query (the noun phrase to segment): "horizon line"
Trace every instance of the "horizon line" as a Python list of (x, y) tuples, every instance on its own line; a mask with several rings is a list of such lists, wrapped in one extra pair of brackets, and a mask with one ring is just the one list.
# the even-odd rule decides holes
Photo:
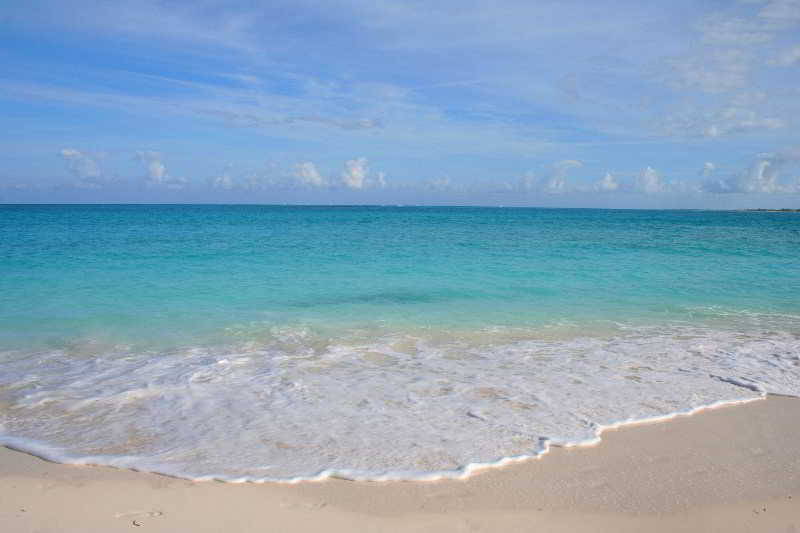
[(234, 207), (238, 206), (263, 207), (365, 208), (465, 208), (510, 209), (592, 210), (659, 211), (728, 211), (732, 212), (749, 211), (796, 211), (800, 209), (788, 207), (782, 208), (766, 208), (762, 207), (740, 208), (678, 208), (638, 207), (585, 207), (569, 206), (565, 207), (543, 206), (492, 205), (480, 204), (330, 204), (298, 203), (249, 203), (181, 202), (177, 203), (173, 202), (14, 202), (10, 203), (0, 202), (0, 207), (24, 206), (176, 206), (207, 206)]

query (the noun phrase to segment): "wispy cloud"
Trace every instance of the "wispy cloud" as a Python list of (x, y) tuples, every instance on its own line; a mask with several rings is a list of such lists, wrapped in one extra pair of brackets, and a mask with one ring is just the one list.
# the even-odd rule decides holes
[[(651, 204), (677, 194), (714, 196), (720, 192), (794, 194), (793, 166), (776, 155), (761, 158), (747, 171), (724, 175), (744, 153), (784, 154), (800, 123), (800, 1), (766, 0), (719, 3), (506, 2), (501, 9), (484, 2), (448, 0), (425, 6), (390, 0), (348, 0), (334, 4), (306, 0), (245, 3), (227, 0), (111, 2), (33, 0), (22, 5), (0, 5), (0, 14), (16, 45), (3, 53), (4, 71), (0, 78), (0, 111), (12, 121), (4, 140), (14, 154), (7, 183), (17, 183), (21, 174), (48, 184), (67, 167), (73, 188), (144, 190), (157, 194), (233, 195), (247, 191), (281, 191), (297, 197), (448, 194), (478, 201), (494, 191), (528, 201), (558, 202), (573, 193), (609, 202), (613, 197), (638, 196)], [(135, 156), (139, 170), (99, 153), (130, 153), (135, 146), (158, 146)], [(59, 54), (48, 54), (35, 42), (44, 34)], [(45, 167), (34, 158), (42, 151), (60, 154)], [(219, 168), (220, 152), (232, 166), (209, 178), (208, 168)], [(12, 135), (23, 126), (26, 136)], [(97, 148), (92, 153), (72, 146)]]
[(139, 0), (135, 2), (103, 2), (77, 1), (67, 4), (53, 0), (31, 0), (24, 11), (5, 4), (0, 11), (7, 23), (15, 27), (47, 27), (79, 33), (88, 31), (105, 36), (120, 36), (158, 43), (182, 43), (212, 47), (219, 47), (246, 52), (256, 51), (252, 35), (257, 29), (257, 12), (203, 0), (186, 4), (161, 2), (157, 0)]
[(772, 66), (785, 67), (789, 67), (794, 65), (800, 63), (800, 44), (795, 46), (792, 46), (779, 52), (775, 58), (768, 60), (768, 64)]
[(289, 116), (281, 118), (270, 118), (258, 116), (254, 114), (216, 109), (196, 109), (195, 111), (203, 115), (219, 118), (232, 125), (243, 127), (257, 127), (280, 126), (305, 123), (326, 125), (344, 130), (362, 130), (382, 127), (382, 122), (378, 119), (364, 118), (348, 120), (309, 116)]

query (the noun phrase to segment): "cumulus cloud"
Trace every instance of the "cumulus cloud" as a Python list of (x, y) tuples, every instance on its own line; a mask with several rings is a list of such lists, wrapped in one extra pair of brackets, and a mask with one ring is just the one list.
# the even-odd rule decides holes
[(221, 175), (214, 177), (210, 180), (210, 184), (212, 188), (217, 189), (226, 190), (230, 190), (234, 188), (235, 184), (233, 177), (231, 175), (229, 170), (225, 170)]
[(162, 162), (160, 153), (153, 151), (140, 151), (136, 154), (139, 161), (144, 165), (146, 173), (145, 178), (147, 184), (153, 186), (161, 186), (173, 189), (183, 189), (188, 181), (184, 178), (179, 178), (171, 177), (168, 173), (165, 166)]
[(515, 190), (523, 192), (536, 192), (550, 194), (558, 194), (572, 191), (576, 187), (571, 187), (567, 179), (569, 171), (573, 169), (583, 167), (583, 162), (576, 160), (562, 160), (553, 164), (548, 173), (542, 178), (531, 172), (527, 173), (521, 177), (516, 185), (507, 184), (499, 189), (509, 192)]
[(800, 149), (786, 151), (776, 154), (763, 154), (757, 158), (748, 171), (713, 180), (708, 180), (701, 185), (704, 192), (719, 193), (800, 193), (800, 177), (782, 179), (782, 173), (788, 168), (793, 168), (797, 172), (797, 164), (800, 160)]
[(136, 153), (138, 158), (145, 166), (146, 170), (146, 178), (149, 183), (160, 184), (167, 178), (166, 166), (161, 162), (159, 153), (151, 151), (140, 151)]
[(64, 148), (59, 152), (59, 156), (65, 161), (69, 170), (78, 180), (78, 185), (83, 187), (92, 188), (98, 188), (102, 186), (106, 180), (96, 161), (91, 157), (73, 148)]
[(602, 192), (612, 192), (620, 190), (620, 183), (616, 179), (614, 175), (608, 172), (607, 172), (603, 178), (596, 183), (593, 187), (595, 191)]
[(386, 186), (386, 176), (384, 172), (378, 172), (375, 178), (371, 178), (369, 174), (368, 161), (364, 156), (359, 158), (350, 160), (345, 163), (345, 169), (341, 174), (341, 183), (346, 187), (351, 189), (358, 190), (370, 187), (379, 187), (381, 188)]
[(648, 166), (640, 172), (639, 176), (636, 179), (634, 185), (635, 190), (647, 194), (656, 194), (670, 191), (668, 185), (664, 183), (658, 172), (651, 167)]
[(364, 188), (368, 171), (367, 159), (364, 157), (360, 157), (360, 158), (349, 160), (345, 163), (346, 168), (341, 175), (342, 183), (347, 187), (353, 189), (360, 189)]
[(705, 178), (708, 178), (713, 173), (716, 168), (715, 164), (711, 162), (705, 162), (700, 172), (700, 175)]
[(582, 167), (583, 163), (576, 160), (563, 160), (554, 164), (550, 175), (542, 187), (542, 192), (549, 193), (561, 193), (567, 191), (567, 177), (569, 170)]
[(293, 170), (293, 176), (297, 182), (303, 185), (313, 187), (323, 187), (327, 185), (326, 181), (322, 175), (319, 172), (313, 162), (306, 161), (296, 164)]

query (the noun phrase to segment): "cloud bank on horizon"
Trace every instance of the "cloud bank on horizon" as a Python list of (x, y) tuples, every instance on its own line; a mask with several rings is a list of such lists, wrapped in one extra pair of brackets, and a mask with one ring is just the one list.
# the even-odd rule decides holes
[(341, 0), (323, 3), (307, 0), (169, 2), (156, 0), (131, 2), (34, 0), (0, 5), (1, 40), (0, 111), (5, 116), (3, 164), (0, 168), (0, 202), (190, 202), (460, 204), (626, 207), (800, 207), (800, 0), (744, 0), (721, 2), (498, 1)]

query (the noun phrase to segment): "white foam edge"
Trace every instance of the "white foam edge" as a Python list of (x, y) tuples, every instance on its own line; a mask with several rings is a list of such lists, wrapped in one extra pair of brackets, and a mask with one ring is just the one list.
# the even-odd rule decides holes
[(136, 467), (132, 464), (146, 462), (136, 456), (89, 456), (78, 458), (71, 457), (58, 448), (32, 440), (2, 434), (2, 426), (0, 426), (0, 445), (10, 449), (28, 454), (50, 462), (72, 465), (108, 467), (155, 474), (198, 482), (214, 481), (229, 483), (269, 483), (292, 484), (307, 482), (321, 482), (332, 479), (367, 482), (418, 481), (465, 480), (480, 472), (544, 457), (553, 448), (590, 447), (599, 444), (605, 431), (630, 426), (664, 422), (681, 417), (688, 417), (704, 411), (763, 400), (770, 394), (760, 389), (759, 396), (718, 401), (684, 410), (652, 417), (626, 419), (603, 425), (596, 425), (593, 438), (576, 441), (560, 441), (544, 437), (540, 438), (541, 450), (531, 454), (503, 457), (495, 461), (470, 463), (456, 469), (422, 473), (411, 471), (393, 471), (376, 475), (348, 469), (326, 469), (313, 476), (299, 476), (290, 478), (248, 477), (232, 477), (221, 475), (190, 476), (165, 469)]

